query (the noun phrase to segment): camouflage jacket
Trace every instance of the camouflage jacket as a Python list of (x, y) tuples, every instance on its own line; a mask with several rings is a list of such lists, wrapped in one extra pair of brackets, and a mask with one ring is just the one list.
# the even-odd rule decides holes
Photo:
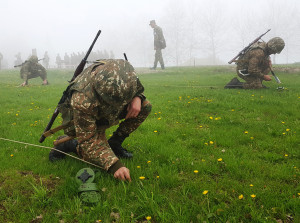
[(114, 60), (113, 59), (100, 61), (88, 67), (70, 84), (70, 89), (73, 93), (70, 102), (73, 111), (76, 136), (79, 144), (78, 151), (83, 158), (101, 166), (105, 170), (109, 171), (111, 167), (117, 164), (120, 166), (120, 162), (111, 149), (105, 136), (105, 130), (111, 126), (119, 123), (120, 115), (127, 104), (129, 104), (134, 97), (146, 98), (143, 94), (144, 88), (140, 82), (131, 64), (124, 60)]
[(237, 64), (237, 70), (245, 70), (245, 73), (249, 73), (250, 75), (255, 76), (261, 78), (265, 75), (270, 72), (270, 67), (269, 63), (270, 61), (270, 57), (266, 52), (266, 43), (262, 42), (258, 42), (251, 47), (250, 48), (245, 54), (239, 57)]
[(154, 38), (154, 48), (157, 49), (164, 49), (166, 47), (166, 43), (164, 37), (162, 29), (158, 26), (156, 25), (153, 30)]
[(46, 79), (47, 75), (46, 69), (40, 64), (39, 63), (28, 60), (22, 66), (20, 70), (20, 76), (24, 81), (28, 81), (26, 80), (34, 78), (38, 77), (41, 77), (43, 80)]

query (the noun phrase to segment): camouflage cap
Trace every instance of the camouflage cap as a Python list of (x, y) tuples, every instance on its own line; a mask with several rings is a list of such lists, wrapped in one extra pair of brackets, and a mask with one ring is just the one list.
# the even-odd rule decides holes
[(267, 47), (270, 49), (271, 53), (275, 53), (279, 54), (283, 49), (285, 47), (285, 43), (283, 39), (279, 37), (275, 37), (271, 39), (267, 42)]
[(151, 20), (149, 25), (154, 24), (156, 24), (155, 20)]

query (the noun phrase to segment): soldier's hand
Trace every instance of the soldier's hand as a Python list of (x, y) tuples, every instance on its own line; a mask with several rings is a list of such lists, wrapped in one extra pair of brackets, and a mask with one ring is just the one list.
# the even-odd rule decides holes
[(135, 99), (134, 97), (128, 106), (127, 109), (127, 114), (125, 118), (126, 119), (133, 118), (137, 117), (141, 110), (141, 99), (139, 97), (135, 97)]
[(130, 182), (131, 182), (130, 172), (128, 168), (124, 167), (119, 168), (114, 174), (114, 177), (117, 179), (124, 181), (126, 181), (126, 180)]
[(267, 81), (271, 81), (272, 80), (271, 75), (264, 75), (264, 80)]
[(21, 86), (25, 86), (26, 84), (26, 82), (25, 82), (20, 85)]

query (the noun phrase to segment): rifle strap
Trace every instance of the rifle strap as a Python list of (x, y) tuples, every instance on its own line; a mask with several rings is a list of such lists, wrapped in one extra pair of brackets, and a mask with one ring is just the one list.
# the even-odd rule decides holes
[(72, 136), (68, 136), (66, 137), (65, 137), (59, 140), (57, 140), (53, 142), (54, 146), (58, 146), (58, 145), (73, 139), (76, 137)]

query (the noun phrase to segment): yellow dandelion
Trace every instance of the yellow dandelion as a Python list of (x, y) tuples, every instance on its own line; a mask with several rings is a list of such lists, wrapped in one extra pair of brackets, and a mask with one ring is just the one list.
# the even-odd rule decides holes
[(255, 95), (252, 94), (251, 96), (253, 97)]
[(102, 220), (97, 220), (97, 222), (102, 222)]
[(148, 221), (152, 220), (151, 219), (151, 216), (147, 216), (146, 219)]
[(19, 114), (16, 114), (16, 116), (19, 116)]
[(283, 121), (280, 123), (285, 124), (285, 122)]
[(141, 168), (141, 166), (137, 166), (137, 168)]
[(231, 111), (235, 111), (235, 109), (231, 109)]
[(287, 132), (291, 130), (290, 129), (286, 129)]
[(240, 200), (244, 198), (243, 194), (240, 194), (242, 195), (238, 195), (240, 196), (238, 197)]
[(202, 128), (204, 127), (200, 125), (199, 127)]
[(152, 162), (151, 161), (147, 161), (148, 164)]
[(190, 103), (192, 102), (187, 102)]
[(161, 176), (156, 176), (157, 179), (161, 178), (159, 177)]
[(222, 160), (222, 158), (217, 159), (218, 162), (221, 162)]
[(12, 125), (16, 125), (16, 123), (12, 123)]
[(157, 115), (157, 113), (155, 113), (153, 114)]
[(255, 139), (253, 138), (255, 137), (250, 137), (251, 140)]
[(213, 141), (209, 141), (209, 144), (212, 145), (215, 143)]
[(205, 159), (200, 160), (203, 162), (205, 162)]
[(161, 118), (158, 118), (158, 120), (161, 120)]
[(252, 187), (255, 185), (251, 184), (248, 186)]
[(245, 134), (248, 134), (248, 131), (244, 131)]
[(285, 157), (288, 157), (288, 154), (285, 154)]
[(161, 112), (159, 112), (157, 113), (161, 114)]
[(284, 133), (281, 134), (286, 135), (285, 131)]
[(12, 154), (9, 156), (13, 157), (15, 155)]
[(205, 142), (204, 144), (207, 145), (209, 144)]
[(300, 196), (300, 193), (298, 193), (298, 196)]
[(208, 118), (212, 120), (214, 118), (211, 116)]
[(145, 178), (146, 177), (142, 176), (138, 178), (141, 180), (144, 180)]
[(203, 195), (206, 195), (208, 192), (208, 190), (204, 190), (203, 193)]
[(251, 197), (254, 198), (257, 196), (254, 194), (252, 194)]
[(260, 98), (263, 98), (263, 96), (260, 96)]
[(198, 173), (199, 171), (198, 170), (194, 170), (194, 173)]
[(154, 129), (154, 133), (157, 133), (159, 131), (155, 130)]

